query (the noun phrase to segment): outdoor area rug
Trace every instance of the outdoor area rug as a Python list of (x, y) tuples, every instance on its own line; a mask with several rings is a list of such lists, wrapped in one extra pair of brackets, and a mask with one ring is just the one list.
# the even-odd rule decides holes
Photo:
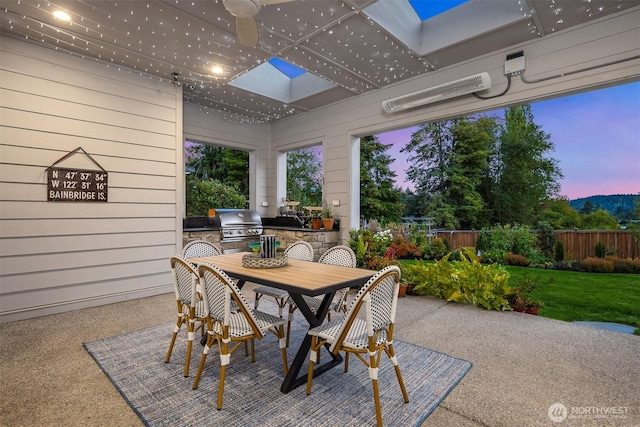
[[(371, 384), (366, 367), (355, 357), (350, 357), (349, 372), (345, 373), (341, 364), (313, 379), (312, 395), (306, 396), (304, 385), (287, 394), (281, 394), (280, 387), (283, 377), (282, 360), (276, 337), (270, 333), (261, 341), (256, 340), (256, 363), (251, 363), (250, 356), (244, 357), (244, 348), (239, 348), (231, 357), (226, 376), (223, 407), (220, 411), (215, 409), (219, 374), (219, 358), (216, 345), (211, 349), (197, 390), (191, 390), (203, 348), (196, 339), (192, 355), (190, 377), (183, 376), (187, 334), (181, 331), (174, 347), (170, 363), (163, 363), (174, 325), (165, 324), (91, 342), (85, 342), (84, 346), (143, 422), (149, 426), (207, 426), (230, 425), (278, 427), (289, 426), (356, 426), (375, 425), (375, 410)], [(410, 402), (405, 404), (390, 360), (383, 354), (378, 376), (383, 419), (385, 426), (419, 426), (465, 375), (471, 367), (472, 363), (395, 339), (394, 344)], [(289, 364), (293, 359), (297, 348), (306, 331), (301, 323), (295, 322), (297, 332), (293, 327), (289, 352)], [(323, 349), (321, 363), (330, 357)], [(306, 363), (301, 373), (306, 374)]]

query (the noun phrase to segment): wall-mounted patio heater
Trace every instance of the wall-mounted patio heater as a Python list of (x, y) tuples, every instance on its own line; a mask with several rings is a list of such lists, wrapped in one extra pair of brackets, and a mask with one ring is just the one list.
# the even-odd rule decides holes
[(491, 88), (491, 78), (487, 72), (477, 74), (446, 83), (388, 100), (383, 101), (383, 107), (386, 112), (393, 113), (412, 108), (425, 105), (460, 96), (484, 90)]

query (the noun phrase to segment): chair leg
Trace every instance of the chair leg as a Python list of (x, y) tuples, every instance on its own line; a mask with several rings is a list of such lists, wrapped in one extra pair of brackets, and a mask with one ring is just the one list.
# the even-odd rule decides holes
[(382, 426), (382, 419), (380, 403), (379, 397), (378, 372), (379, 370), (377, 364), (377, 352), (371, 350), (375, 348), (372, 341), (372, 337), (369, 337), (369, 374), (371, 381), (372, 379), (373, 392), (376, 414), (377, 426), (380, 427)]
[(218, 392), (217, 405), (216, 407), (219, 411), (222, 407), (224, 389), (224, 385), (226, 374), (226, 368), (230, 361), (229, 347), (229, 343), (230, 339), (224, 339), (223, 337), (220, 353), (220, 359), (221, 363), (219, 385)]
[(315, 353), (317, 349), (318, 337), (312, 335), (311, 340), (310, 353), (307, 378), (306, 395), (310, 395), (311, 391), (313, 376), (314, 365), (316, 360)]
[(195, 334), (194, 329), (195, 320), (191, 318), (188, 321), (188, 335), (187, 350), (185, 364), (184, 377), (189, 377), (189, 372), (191, 355), (193, 344)]
[(175, 342), (179, 331), (183, 322), (182, 317), (178, 317), (171, 340), (165, 359), (165, 363), (169, 363), (170, 359)]
[(290, 334), (291, 326), (295, 309), (296, 308), (290, 305), (289, 307), (288, 320), (287, 327), (286, 340), (286, 344), (287, 348), (289, 347), (290, 339)]
[(409, 403), (409, 398), (403, 380), (397, 359), (395, 355), (395, 351), (392, 343), (387, 346), (388, 350), (388, 354), (391, 361), (394, 366), (394, 369), (401, 389), (405, 403)]
[(287, 348), (286, 343), (284, 332), (284, 328), (283, 325), (279, 325), (278, 328), (278, 334), (277, 334), (279, 342), (279, 347), (280, 345), (283, 361), (283, 367), (284, 375), (285, 377), (288, 373)]
[(208, 333), (207, 339), (200, 362), (197, 374), (194, 381), (193, 388), (194, 390), (197, 389), (199, 382), (205, 363), (208, 353), (213, 343), (214, 339), (212, 334)]

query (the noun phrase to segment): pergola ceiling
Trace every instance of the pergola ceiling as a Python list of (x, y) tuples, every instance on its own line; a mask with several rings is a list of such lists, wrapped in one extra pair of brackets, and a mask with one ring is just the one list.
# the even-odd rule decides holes
[[(259, 42), (256, 48), (243, 47), (237, 41), (234, 17), (227, 12), (221, 0), (51, 0), (1, 0), (0, 5), (0, 29), (2, 34), (44, 45), (54, 49), (101, 62), (107, 66), (151, 76), (172, 82), (176, 73), (179, 84), (183, 85), (185, 102), (196, 104), (211, 114), (235, 123), (260, 123), (271, 122), (383, 87), (393, 83), (575, 26), (639, 4), (634, 0), (473, 0), (425, 21), (420, 21), (406, 0), (301, 0), (263, 6), (257, 16)], [(273, 57), (278, 57), (305, 70), (306, 81), (291, 81), (292, 93), (278, 97), (267, 91), (240, 84), (241, 79)], [(53, 16), (56, 10), (67, 11), (72, 21), (64, 21)], [(270, 80), (260, 75), (254, 85), (268, 85)], [(222, 74), (214, 75), (213, 66), (221, 67)], [(307, 90), (315, 84), (320, 90)]]

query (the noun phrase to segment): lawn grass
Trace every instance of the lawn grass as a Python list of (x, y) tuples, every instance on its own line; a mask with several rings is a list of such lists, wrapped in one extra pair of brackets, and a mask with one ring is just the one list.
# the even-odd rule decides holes
[[(545, 317), (569, 322), (576, 321), (592, 321), (620, 323), (636, 327), (635, 334), (640, 336), (640, 274), (592, 273), (508, 266), (503, 266), (510, 274), (509, 284), (513, 285), (526, 274), (531, 278), (537, 277), (544, 282), (553, 279), (550, 283), (536, 290), (532, 296), (545, 304), (540, 310), (539, 315)], [(414, 261), (402, 259), (402, 263)]]
[(537, 277), (544, 282), (552, 278), (552, 283), (537, 289), (532, 296), (544, 302), (544, 306), (540, 310), (539, 315), (550, 318), (567, 321), (593, 321), (612, 322), (635, 326), (637, 335), (640, 327), (640, 276), (636, 274), (592, 273), (505, 266), (511, 276), (508, 282), (513, 283), (526, 274), (530, 277)]

